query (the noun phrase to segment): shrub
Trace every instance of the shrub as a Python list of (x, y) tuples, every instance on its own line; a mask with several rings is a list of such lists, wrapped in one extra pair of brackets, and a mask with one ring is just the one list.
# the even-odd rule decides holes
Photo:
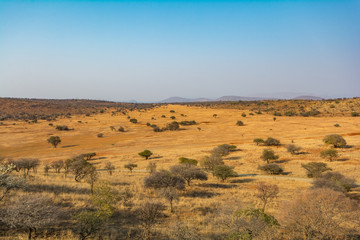
[(174, 116), (169, 117), (174, 120), (176, 117)]
[(283, 115), (279, 112), (274, 112), (273, 115), (276, 116), (281, 116)]
[(218, 165), (214, 167), (213, 171), (213, 175), (215, 176), (223, 182), (228, 178), (232, 177), (236, 177), (237, 175), (238, 174), (234, 171), (234, 167), (232, 166), (222, 165)]
[(244, 126), (244, 123), (243, 122), (239, 120), (240, 121), (237, 121), (236, 125), (239, 126)]
[(104, 136), (103, 133), (98, 133), (97, 136), (98, 138), (102, 138)]
[(326, 163), (318, 162), (311, 162), (307, 164), (301, 164), (302, 167), (307, 170), (307, 175), (309, 178), (318, 177), (324, 172), (327, 171), (331, 171), (332, 169), (327, 167), (327, 165)]
[(156, 172), (156, 167), (157, 169), (156, 163), (152, 162), (149, 162), (148, 167), (147, 165), (146, 170), (150, 172), (151, 175), (153, 173)]
[(171, 187), (166, 187), (168, 188), (161, 188), (158, 192), (159, 195), (164, 198), (169, 202), (170, 206), (170, 212), (172, 213), (174, 212), (173, 207), (173, 202), (175, 201), (179, 201), (179, 196), (178, 192), (175, 188)]
[(345, 147), (347, 143), (346, 143), (345, 139), (341, 136), (337, 134), (332, 134), (324, 137), (323, 142), (326, 144), (332, 145), (336, 148), (338, 148)]
[(267, 146), (276, 146), (280, 145), (280, 141), (274, 138), (270, 137), (269, 137), (264, 141), (264, 145)]
[(137, 123), (138, 123), (137, 119), (133, 118), (132, 117), (129, 121), (132, 123), (136, 124)]
[(298, 154), (301, 149), (301, 147), (299, 146), (293, 145), (295, 144), (291, 144), (287, 146), (287, 151), (293, 155)]
[(109, 174), (109, 175), (113, 175), (112, 174), (115, 169), (115, 166), (109, 161), (107, 163), (106, 161), (105, 168)]
[(51, 162), (51, 165), (50, 163), (51, 168), (55, 169), (56, 174), (57, 173), (60, 173), (61, 169), (64, 167), (64, 163), (63, 160), (60, 160), (56, 161)]
[(353, 117), (358, 117), (360, 114), (357, 112), (352, 112), (351, 115)]
[(283, 170), (279, 165), (275, 164), (265, 164), (267, 165), (259, 166), (258, 165), (258, 169), (265, 172), (269, 174), (278, 175), (284, 172), (283, 171)]
[(352, 187), (353, 188), (356, 187), (355, 180), (351, 178), (347, 178), (343, 175), (338, 172), (328, 172), (321, 175), (313, 181), (313, 188), (329, 188), (335, 191), (344, 192), (344, 193), (350, 191)]
[(212, 154), (216, 155), (225, 156), (229, 154), (230, 154), (230, 152), (235, 150), (236, 148), (236, 146), (235, 145), (223, 144), (221, 145), (220, 145), (214, 148), (211, 152)]
[(337, 150), (333, 149), (328, 149), (320, 152), (321, 157), (326, 159), (330, 161), (330, 162), (334, 160), (339, 156)]
[(337, 123), (333, 125), (336, 127), (340, 127), (341, 126)]
[(129, 163), (130, 164), (125, 164), (124, 167), (128, 169), (129, 169), (130, 173), (132, 173), (133, 169), (137, 167), (137, 164)]
[(150, 158), (150, 157), (153, 153), (149, 150), (145, 150), (137, 154), (143, 157), (145, 157), (146, 160)]
[(195, 125), (196, 123), (197, 122), (193, 120), (191, 121), (181, 121), (179, 124), (183, 126), (190, 125)]
[(264, 143), (264, 140), (261, 138), (256, 138), (252, 141), (255, 143), (257, 144), (255, 145), (259, 145)]
[(287, 111), (284, 113), (284, 116), (295, 116), (296, 114), (296, 112), (291, 110)]
[(170, 172), (165, 170), (161, 170), (153, 173), (148, 177), (144, 179), (144, 184), (146, 188), (152, 188), (157, 189), (169, 187), (173, 187), (179, 190), (181, 190), (185, 189), (185, 180), (181, 177), (174, 175)]
[(65, 131), (71, 130), (67, 127), (69, 126), (63, 125), (57, 125), (56, 128), (56, 130)]
[(175, 111), (174, 110), (170, 110), (170, 113), (175, 113)]
[(190, 165), (190, 166), (185, 165), (181, 164), (182, 165), (176, 165), (171, 167), (170, 170), (173, 174), (182, 177), (187, 183), (189, 187), (190, 185), (192, 180), (196, 179), (197, 180), (207, 180), (207, 174), (201, 170), (202, 169)]
[(61, 143), (61, 140), (59, 136), (51, 136), (48, 140), (47, 138), (47, 142), (53, 146), (54, 148), (58, 147), (56, 146)]
[(190, 166), (196, 166), (198, 163), (198, 161), (194, 159), (184, 158), (186, 157), (180, 157), (179, 159), (179, 163), (182, 164), (184, 164)]
[(147, 202), (143, 204), (142, 204), (141, 208), (137, 211), (138, 213), (139, 218), (140, 222), (140, 226), (143, 232), (141, 238), (142, 239), (150, 239), (152, 228), (157, 222), (165, 208), (165, 206), (161, 203), (151, 202)]
[(179, 130), (179, 123), (175, 121), (173, 122), (168, 124), (166, 128), (168, 130), (172, 131)]
[(125, 131), (124, 127), (120, 126), (118, 129), (118, 132), (125, 132)]
[(244, 113), (241, 114), (242, 117), (246, 117), (246, 114)]
[(265, 149), (264, 148), (263, 153), (261, 157), (262, 160), (267, 162), (268, 165), (269, 163), (269, 161), (272, 160), (276, 160), (280, 157), (277, 155), (275, 155), (274, 151), (271, 149)]
[(201, 160), (200, 165), (205, 169), (208, 171), (213, 171), (214, 167), (219, 165), (223, 165), (224, 163), (222, 157), (219, 155), (215, 155), (213, 154), (209, 156), (206, 156)]

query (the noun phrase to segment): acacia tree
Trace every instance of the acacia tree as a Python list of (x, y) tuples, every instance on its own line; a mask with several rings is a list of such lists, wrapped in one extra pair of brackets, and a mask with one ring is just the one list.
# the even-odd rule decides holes
[(272, 199), (276, 198), (279, 192), (278, 186), (273, 184), (268, 184), (263, 182), (259, 182), (256, 186), (257, 193), (254, 195), (263, 203), (262, 208), (262, 209), (264, 212), (267, 204), (267, 203), (271, 201)]
[(1, 164), (0, 167), (0, 187), (1, 191), (0, 200), (1, 201), (9, 194), (11, 190), (20, 189), (24, 187), (25, 185), (25, 179), (23, 178), (12, 175), (11, 173), (14, 169), (14, 166), (10, 164)]
[(263, 153), (261, 157), (261, 159), (267, 162), (268, 165), (270, 162), (270, 160), (275, 160), (279, 158), (279, 156), (277, 155), (275, 155), (274, 151), (271, 149), (265, 149), (264, 148)]
[(142, 207), (138, 209), (138, 214), (140, 222), (140, 226), (143, 231), (142, 235), (142, 239), (146, 240), (150, 239), (152, 227), (156, 224), (162, 213), (165, 209), (165, 207), (162, 203), (150, 202), (145, 202), (142, 206)]
[(137, 164), (129, 163), (130, 164), (125, 164), (124, 167), (128, 169), (129, 169), (130, 173), (132, 173), (133, 169), (137, 167)]
[(144, 183), (145, 187), (149, 188), (160, 189), (160, 188), (173, 187), (179, 190), (184, 190), (185, 188), (185, 180), (182, 178), (171, 173), (171, 172), (164, 170), (159, 171), (155, 172), (148, 177), (144, 179)]
[(145, 150), (139, 153), (138, 154), (143, 157), (145, 157), (146, 160), (150, 158), (150, 157), (153, 153), (149, 150)]
[(324, 137), (323, 142), (326, 144), (332, 145), (336, 148), (340, 148), (345, 147), (347, 143), (346, 143), (345, 139), (341, 136), (337, 134), (331, 134)]
[(175, 187), (168, 187), (164, 188), (161, 188), (158, 192), (159, 195), (164, 198), (168, 201), (170, 205), (170, 210), (172, 214), (174, 212), (173, 207), (173, 202), (175, 202), (179, 201), (179, 197), (178, 192)]
[(115, 169), (115, 166), (109, 161), (107, 163), (106, 161), (105, 168), (109, 174), (109, 175), (113, 175), (112, 174)]
[(213, 174), (215, 176), (223, 182), (228, 178), (232, 177), (236, 177), (237, 175), (238, 174), (234, 171), (234, 167), (232, 166), (223, 165), (219, 165), (214, 167)]
[(328, 167), (326, 163), (318, 162), (312, 162), (305, 164), (301, 164), (302, 167), (307, 170), (307, 176), (310, 178), (315, 177), (319, 177), (323, 172), (327, 171), (331, 171), (332, 169)]
[(56, 146), (61, 143), (61, 140), (59, 136), (51, 136), (48, 140), (47, 138), (47, 142), (53, 146), (54, 148), (58, 147)]
[(224, 163), (222, 157), (220, 155), (212, 154), (210, 156), (206, 156), (201, 160), (200, 164), (205, 170), (210, 171), (212, 172), (216, 166), (220, 165), (224, 165)]
[(189, 165), (191, 166), (189, 166), (181, 164), (180, 165), (176, 165), (171, 167), (170, 170), (173, 174), (182, 177), (187, 183), (189, 187), (190, 185), (192, 180), (196, 180), (194, 179), (201, 180), (207, 180), (207, 174), (199, 168)]
[(41, 195), (23, 195), (18, 197), (9, 203), (1, 216), (1, 220), (8, 225), (13, 228), (20, 229), (28, 229), (28, 239), (32, 239), (33, 231), (36, 234), (37, 229), (57, 225), (59, 221), (59, 217), (62, 210), (49, 198)]
[(287, 151), (293, 155), (299, 154), (299, 152), (301, 149), (301, 147), (299, 146), (293, 145), (295, 144), (291, 144), (287, 146)]
[(321, 151), (320, 154), (321, 157), (326, 159), (331, 162), (337, 158), (339, 156), (337, 150), (333, 149), (326, 149), (328, 150)]
[(55, 169), (56, 174), (57, 173), (60, 173), (61, 169), (64, 167), (64, 163), (63, 160), (60, 160), (56, 161), (51, 162), (51, 165), (50, 163), (51, 168)]

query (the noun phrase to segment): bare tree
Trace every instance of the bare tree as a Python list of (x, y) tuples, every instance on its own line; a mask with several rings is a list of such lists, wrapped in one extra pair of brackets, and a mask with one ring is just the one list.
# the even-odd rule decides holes
[(50, 198), (40, 195), (23, 195), (10, 202), (4, 210), (1, 216), (1, 220), (8, 225), (13, 228), (20, 229), (28, 229), (28, 239), (32, 239), (33, 232), (36, 234), (37, 229), (57, 225), (59, 221), (60, 214), (62, 211), (60, 207), (54, 204)]
[(162, 203), (150, 202), (145, 202), (142, 206), (138, 211), (139, 218), (140, 222), (140, 226), (143, 230), (142, 239), (147, 240), (149, 239), (151, 235), (151, 231), (153, 227), (157, 222), (165, 208), (165, 207)]
[(174, 187), (179, 190), (181, 190), (185, 189), (185, 180), (182, 178), (178, 176), (173, 175), (171, 172), (165, 170), (161, 170), (153, 173), (149, 177), (145, 178), (144, 183), (145, 187), (157, 189), (169, 187)]
[(313, 189), (299, 195), (292, 201), (285, 203), (282, 210), (283, 212), (283, 222), (284, 228), (289, 235), (289, 239), (349, 239), (345, 236), (349, 236), (355, 232), (359, 233), (359, 226), (356, 228), (353, 221), (355, 216), (359, 221), (360, 212), (358, 203), (346, 197), (343, 193), (324, 188), (319, 189)]
[(105, 168), (109, 174), (109, 175), (113, 175), (112, 174), (115, 169), (115, 166), (109, 161), (107, 163), (106, 161)]
[(183, 178), (184, 178), (188, 185), (189, 187), (190, 185), (192, 180), (196, 180), (194, 179), (201, 180), (207, 180), (207, 174), (199, 168), (192, 166), (194, 165), (189, 165), (181, 164), (180, 165), (176, 165), (171, 167), (170, 170), (174, 175), (177, 175)]
[(164, 198), (168, 201), (170, 205), (170, 210), (172, 214), (173, 212), (173, 202), (179, 201), (179, 197), (178, 192), (175, 187), (168, 187), (166, 188), (161, 188), (158, 192), (159, 195)]
[(272, 200), (277, 197), (277, 196), (279, 192), (278, 186), (273, 184), (268, 184), (263, 182), (259, 182), (256, 186), (257, 193), (255, 195), (262, 203), (262, 210), (265, 211), (266, 205)]
[(61, 169), (64, 167), (64, 163), (63, 160), (60, 160), (56, 161), (51, 162), (51, 165), (50, 163), (51, 168), (55, 169), (56, 174), (57, 173), (60, 173)]

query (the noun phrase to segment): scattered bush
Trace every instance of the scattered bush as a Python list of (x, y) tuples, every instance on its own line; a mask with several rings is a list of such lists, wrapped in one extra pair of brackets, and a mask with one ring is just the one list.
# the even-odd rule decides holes
[(265, 211), (266, 206), (268, 202), (277, 197), (279, 190), (277, 185), (265, 183), (263, 182), (259, 182), (256, 186), (257, 193), (255, 195), (262, 203), (262, 210)]
[(129, 121), (132, 123), (136, 124), (137, 123), (138, 123), (137, 119), (133, 118), (132, 117)]
[(242, 117), (246, 117), (247, 115), (244, 113), (241, 114)]
[(193, 121), (181, 121), (179, 124), (183, 126), (190, 125), (196, 125), (196, 121), (192, 120)]
[(302, 167), (307, 170), (307, 175), (309, 178), (318, 177), (324, 172), (327, 171), (331, 171), (332, 169), (327, 167), (327, 165), (326, 163), (318, 162), (312, 162), (305, 164), (301, 164)]
[(67, 127), (69, 126), (63, 125), (57, 125), (56, 128), (56, 130), (62, 131), (66, 131), (71, 130)]
[(222, 165), (224, 164), (222, 157), (219, 155), (215, 155), (213, 154), (209, 156), (206, 156), (201, 160), (200, 165), (205, 169), (208, 171), (213, 171), (215, 166)]
[(173, 174), (182, 177), (187, 183), (189, 187), (190, 185), (192, 180), (207, 180), (207, 174), (201, 170), (201, 169), (194, 166), (192, 166), (180, 164), (181, 165), (176, 165), (171, 167), (170, 170)]
[(218, 165), (214, 167), (213, 171), (213, 175), (215, 176), (223, 182), (228, 178), (233, 177), (235, 177), (239, 175), (234, 171), (234, 167), (232, 166), (222, 165)]
[(352, 112), (351, 115), (352, 117), (356, 117), (360, 116), (360, 114), (357, 112)]
[(326, 144), (332, 145), (336, 148), (340, 148), (345, 147), (347, 143), (346, 143), (345, 139), (341, 136), (337, 134), (332, 134), (324, 137), (323, 142)]
[(276, 146), (280, 145), (280, 141), (274, 138), (270, 137), (269, 137), (264, 141), (264, 145), (267, 146)]
[(342, 193), (349, 192), (352, 188), (356, 187), (355, 180), (351, 178), (347, 178), (343, 175), (338, 172), (328, 172), (321, 175), (313, 181), (313, 188), (329, 188), (335, 191), (344, 192)]
[(105, 135), (102, 133), (98, 133), (97, 136), (99, 138), (101, 138)]
[(179, 130), (180, 127), (178, 122), (174, 121), (174, 122), (168, 124), (166, 128), (166, 130), (174, 131)]
[(125, 164), (124, 167), (128, 169), (129, 169), (130, 173), (132, 173), (133, 169), (137, 167), (137, 164), (129, 163), (130, 164)]
[(236, 146), (235, 145), (223, 144), (222, 145), (218, 145), (220, 146), (214, 148), (211, 152), (211, 153), (215, 155), (226, 156), (230, 154), (230, 152), (235, 150), (236, 148)]
[(301, 148), (300, 146), (293, 145), (295, 144), (291, 144), (287, 146), (287, 151), (293, 155), (298, 154), (300, 153), (298, 152), (302, 149)]
[(340, 127), (341, 126), (337, 123), (333, 125), (336, 127)]
[(256, 142), (256, 145), (264, 144), (265, 141), (263, 139), (259, 138), (255, 138), (253, 141), (255, 144)]
[(326, 159), (331, 162), (332, 161), (334, 160), (339, 156), (337, 150), (333, 149), (328, 149), (320, 152), (321, 157)]
[(267, 165), (259, 166), (258, 165), (258, 169), (265, 172), (269, 174), (275, 175), (279, 175), (279, 174), (283, 173), (283, 170), (279, 165), (275, 164), (265, 164)]
[(180, 164), (184, 164), (190, 166), (196, 166), (198, 163), (198, 161), (194, 159), (184, 158), (186, 157), (181, 157), (180, 159), (179, 157), (179, 162)]
[(239, 120), (240, 121), (237, 121), (236, 125), (239, 126), (244, 126), (244, 123), (243, 122)]
[(105, 168), (107, 171), (109, 175), (113, 175), (112, 174), (115, 169), (115, 167), (109, 160), (107, 163), (106, 161)]
[(146, 188), (152, 188), (157, 189), (169, 187), (173, 187), (179, 190), (184, 190), (185, 188), (185, 180), (181, 177), (175, 175), (170, 172), (165, 170), (160, 170), (162, 171), (158, 171), (154, 172), (148, 177), (144, 179), (144, 184)]

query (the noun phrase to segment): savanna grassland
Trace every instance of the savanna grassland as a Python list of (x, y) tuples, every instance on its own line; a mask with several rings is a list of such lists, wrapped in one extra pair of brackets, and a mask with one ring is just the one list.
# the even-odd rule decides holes
[[(295, 100), (219, 103), (165, 104), (121, 104), (88, 101), (84, 103), (53, 101), (1, 99), (0, 152), (4, 164), (24, 158), (39, 159), (40, 166), (30, 170), (23, 187), (11, 189), (0, 202), (3, 211), (23, 196), (47, 196), (61, 210), (55, 224), (47, 223), (30, 233), (30, 238), (45, 239), (82, 239), (78, 228), (74, 230), (81, 221), (76, 217), (82, 210), (95, 211), (93, 195), (99, 194), (99, 189), (107, 187), (123, 197), (111, 203), (111, 214), (86, 238), (109, 239), (360, 239), (360, 217), (358, 210), (360, 174), (360, 117), (355, 116), (360, 110), (360, 98), (321, 101)], [(233, 167), (238, 176), (231, 176), (223, 181), (206, 170), (208, 180), (193, 180), (190, 186), (177, 190), (174, 200), (174, 212), (170, 211), (169, 202), (163, 194), (159, 194), (159, 188), (145, 187), (144, 180), (150, 176), (148, 163), (155, 163), (158, 172), (179, 164), (179, 158), (197, 159), (199, 168), (205, 167), (201, 164), (205, 157), (213, 154), (213, 149), (222, 144), (233, 145), (237, 147), (221, 157), (225, 165)], [(306, 170), (301, 166), (313, 162), (322, 162), (335, 171), (354, 181), (350, 189), (342, 192), (327, 184), (323, 184), (316, 193), (307, 191), (313, 188), (314, 178), (308, 178)], [(73, 159), (84, 153), (97, 153), (88, 162), (96, 168), (97, 177), (93, 180), (95, 193), (91, 193), (89, 181), (84, 177), (80, 182), (74, 181), (74, 174), (71, 170), (66, 174), (63, 168), (58, 174), (50, 165), (55, 161)], [(0, 226), (0, 239), (29, 239), (28, 227), (24, 226), (7, 224), (3, 217)], [(261, 157), (265, 149), (272, 149), (278, 158), (270, 161), (283, 169), (282, 174), (272, 174), (259, 170), (258, 166), (266, 164)], [(323, 198), (345, 203), (341, 205), (316, 205), (294, 211), (288, 211), (300, 199), (319, 199)], [(153, 225), (144, 225), (143, 213), (145, 204), (159, 202), (165, 206), (153, 220)], [(258, 196), (260, 182), (277, 186), (278, 190), (275, 197), (270, 197), (266, 209), (262, 209), (263, 203)], [(323, 142), (324, 137), (331, 134), (338, 134), (346, 140), (346, 146), (333, 148)], [(314, 219), (310, 217), (298, 228), (294, 227), (294, 214), (313, 213)], [(194, 125), (182, 125), (176, 130), (165, 130), (166, 126), (175, 121), (195, 121)], [(275, 146), (254, 143), (255, 138), (267, 139), (273, 137), (281, 142)], [(322, 157), (321, 152), (328, 149), (336, 149), (337, 155), (331, 162)], [(55, 149), (47, 140), (52, 136), (59, 136), (61, 141)], [(290, 143), (302, 148), (295, 155), (286, 150)], [(331, 217), (314, 209), (334, 207)], [(153, 153), (148, 160), (137, 154), (147, 149)], [(246, 209), (261, 209), (261, 214), (247, 214)], [(25, 171), (14, 171), (7, 173), (21, 178)], [(123, 166), (131, 163), (137, 165), (132, 172)], [(115, 168), (111, 175), (106, 170), (108, 162)], [(306, 224), (314, 224), (314, 229), (301, 231)], [(55, 126), (67, 126), (70, 130), (58, 130)], [(274, 217), (277, 222), (269, 221), (269, 216)], [(159, 128), (159, 132), (154, 131), (154, 124)], [(136, 119), (138, 123), (132, 123), (129, 119)]]

